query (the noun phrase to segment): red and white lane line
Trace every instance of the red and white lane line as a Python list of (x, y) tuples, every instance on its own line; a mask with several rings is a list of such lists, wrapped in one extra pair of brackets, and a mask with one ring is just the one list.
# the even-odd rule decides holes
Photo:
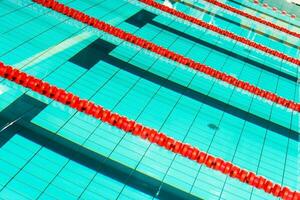
[(300, 38), (300, 33), (295, 32), (271, 22), (256, 16), (250, 14), (241, 10), (237, 9), (233, 7), (223, 3), (217, 0), (203, 0), (217, 6), (224, 9), (229, 11), (247, 18), (259, 23), (260, 23), (272, 28), (288, 34), (298, 38)]
[(275, 12), (279, 11), (282, 15), (291, 15), (289, 16), (293, 19), (296, 19), (297, 16), (295, 14), (291, 14), (287, 13), (288, 12), (284, 10), (280, 10), (276, 7), (271, 7), (266, 3), (260, 3), (259, 0), (255, 0), (253, 1), (249, 1), (255, 4), (259, 5), (265, 8), (270, 8)]

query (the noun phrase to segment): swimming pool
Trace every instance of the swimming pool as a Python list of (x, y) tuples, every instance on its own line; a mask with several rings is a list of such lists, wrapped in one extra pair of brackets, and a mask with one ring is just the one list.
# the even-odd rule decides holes
[[(2, 0), (0, 9), (1, 25), (0, 60), (36, 77), (146, 125), (179, 140), (197, 147), (206, 152), (295, 190), (300, 191), (299, 124), (299, 113), (237, 88), (199, 72), (187, 68), (177, 63), (84, 24), (27, 0)], [(206, 167), (118, 129), (9, 81), (1, 78), (0, 93), (1, 126), (0, 149), (0, 198), (5, 199), (127, 199), (166, 199), (171, 197), (182, 199), (274, 199), (273, 196)], [(168, 49), (245, 81), (295, 102), (299, 102), (299, 66), (262, 52), (233, 40), (160, 11), (137, 1), (117, 0), (113, 3), (107, 0), (83, 1), (64, 0), (60, 2)], [(299, 39), (201, 1), (174, 2), (173, 8), (293, 57), (299, 58)], [(277, 23), (296, 32), (300, 32), (300, 21), (294, 20), (287, 25), (287, 16), (271, 17), (272, 13), (265, 10), (257, 11), (244, 5), (255, 7), (244, 0), (238, 4), (233, 1), (224, 1), (224, 3)]]

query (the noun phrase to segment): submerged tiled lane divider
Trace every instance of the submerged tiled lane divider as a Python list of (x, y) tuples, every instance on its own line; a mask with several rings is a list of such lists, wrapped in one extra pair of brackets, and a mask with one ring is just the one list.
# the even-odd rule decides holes
[(219, 1), (215, 0), (203, 0), (210, 3), (227, 10), (245, 17), (247, 18), (255, 21), (273, 28), (291, 35), (296, 37), (299, 38), (300, 38), (300, 33), (295, 32), (291, 31), (290, 30), (286, 28), (275, 24), (266, 20), (255, 16), (243, 11), (230, 6), (223, 3)]
[(300, 66), (300, 60), (296, 58), (291, 57), (283, 53), (267, 47), (263, 45), (257, 43), (246, 38), (237, 35), (229, 31), (225, 30), (222, 29), (218, 27), (205, 22), (192, 16), (186, 14), (164, 5), (156, 2), (152, 0), (138, 0), (141, 2), (149, 6), (153, 7), (162, 11), (170, 14), (192, 23), (200, 26), (210, 30), (227, 37), (257, 49), (267, 53), (274, 56), (278, 57), (282, 59)]
[(266, 91), (248, 83), (240, 80), (234, 77), (205, 65), (194, 61), (179, 54), (173, 52), (163, 47), (159, 46), (144, 39), (138, 37), (106, 23), (95, 18), (89, 16), (79, 11), (53, 0), (32, 0), (44, 6), (52, 9), (60, 13), (64, 14), (77, 20), (83, 23), (87, 24), (96, 28), (100, 30), (115, 36), (121, 39), (134, 44), (162, 56), (184, 65), (188, 67), (206, 74), (214, 78), (218, 79), (234, 86), (240, 88), (263, 98), (291, 109), (295, 111), (300, 112), (300, 103), (298, 103), (288, 100), (268, 91)]
[(216, 170), (222, 173), (254, 187), (260, 189), (277, 197), (280, 197), (286, 200), (300, 200), (300, 193), (296, 191), (292, 191), (287, 187), (281, 186), (263, 177), (241, 168), (228, 162), (202, 151), (197, 148), (185, 143), (183, 143), (153, 129), (147, 127), (143, 125), (111, 111), (103, 108), (102, 106), (94, 104), (93, 102), (86, 100), (66, 91), (25, 73), (15, 68), (6, 65), (0, 62), (0, 76), (11, 81), (30, 89), (38, 93), (75, 109), (120, 129), (126, 132), (132, 133), (132, 134), (157, 145), (182, 156), (198, 162), (200, 164), (204, 164), (209, 168)]

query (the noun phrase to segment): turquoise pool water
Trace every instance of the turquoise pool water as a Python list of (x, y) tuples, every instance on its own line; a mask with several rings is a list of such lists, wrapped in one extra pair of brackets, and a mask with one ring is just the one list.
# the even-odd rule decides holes
[[(300, 191), (299, 115), (279, 106), (208, 77), (125, 42), (26, 0), (0, 0), (0, 60), (64, 89), (144, 124), (157, 129), (177, 139), (191, 144), (203, 150), (293, 189)], [(272, 196), (161, 148), (128, 134), (67, 107), (0, 78), (0, 199), (165, 199), (172, 197), (187, 199), (274, 199)], [(299, 103), (299, 67), (224, 37), (160, 12), (137, 1), (121, 0), (75, 0), (61, 0), (61, 2), (155, 43), (262, 88)], [(299, 57), (300, 40), (201, 1), (173, 2), (174, 8), (294, 57)], [(246, 0), (236, 3), (230, 0), (224, 2), (300, 33), (300, 22), (294, 19), (289, 25), (285, 16), (271, 17), (272, 13), (254, 6)]]

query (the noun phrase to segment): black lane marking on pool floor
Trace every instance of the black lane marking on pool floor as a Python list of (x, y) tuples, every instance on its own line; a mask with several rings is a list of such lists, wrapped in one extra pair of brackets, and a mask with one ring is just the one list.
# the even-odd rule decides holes
[(142, 10), (138, 12), (126, 20), (124, 21), (130, 24), (132, 24), (140, 28), (141, 28), (152, 21), (157, 15), (152, 13), (145, 10)]
[[(14, 136), (15, 133), (12, 132), (7, 129), (15, 120), (24, 121), (30, 121), (47, 106), (46, 104), (35, 99), (27, 95), (23, 95), (20, 97), (9, 106), (1, 112), (0, 113), (0, 130), (4, 129), (0, 133), (0, 147), (4, 145), (10, 138)], [(10, 119), (10, 121), (4, 120), (3, 121), (3, 117)]]
[(149, 12), (144, 10), (141, 10), (141, 11), (129, 18), (131, 20), (126, 22), (130, 22), (130, 24), (135, 26), (141, 24), (140, 19), (147, 21), (150, 24), (157, 27), (170, 32), (181, 37), (212, 49), (219, 52), (236, 59), (269, 72), (293, 82), (297, 82), (297, 77), (293, 76), (261, 63), (253, 60), (244, 56), (228, 50), (217, 45), (213, 44), (210, 43), (199, 38), (192, 36), (181, 31), (175, 29), (168, 26), (152, 20), (152, 16), (150, 19), (145, 19), (151, 14), (146, 14), (143, 18), (139, 17), (142, 14)]
[[(98, 62), (106, 56), (115, 48), (115, 46), (108, 42), (105, 43), (105, 45), (102, 43), (93, 42), (90, 44), (85, 48), (68, 60), (71, 62), (75, 64), (88, 70), (92, 67)], [(101, 49), (101, 51), (98, 50)]]
[[(138, 67), (129, 63), (123, 61), (110, 55), (108, 49), (111, 50), (115, 48), (116, 46), (102, 39), (97, 39), (89, 45), (76, 54), (71, 60), (76, 60), (80, 63), (84, 65), (85, 58), (81, 52), (85, 52), (85, 55), (95, 55), (98, 51), (101, 56), (103, 57), (97, 56), (98, 62), (101, 60), (112, 65), (130, 73), (152, 82), (156, 84), (169, 89), (177, 93), (198, 101), (210, 106), (247, 121), (257, 125), (263, 128), (271, 130), (286, 137), (288, 137), (294, 140), (300, 140), (297, 132), (289, 129), (283, 126), (276, 123), (263, 118), (252, 113), (250, 113), (232, 105), (225, 103), (218, 99), (208, 96), (197, 91), (179, 84), (171, 80), (169, 80), (156, 74)], [(98, 47), (98, 49), (92, 48), (96, 46)], [(107, 52), (106, 56), (103, 52)], [(82, 62), (79, 58), (83, 58)], [(101, 54), (100, 53), (103, 50)]]
[[(152, 177), (137, 171), (132, 172), (132, 169), (123, 164), (110, 159), (71, 141), (32, 123), (31, 120), (47, 106), (47, 105), (25, 94), (24, 94), (0, 113), (0, 124), (7, 124), (19, 118), (21, 119), (5, 129), (5, 133), (3, 132), (0, 133), (0, 148), (16, 134), (59, 154), (82, 165), (112, 178), (145, 193), (160, 199), (180, 199), (195, 200), (200, 198), (183, 191), (171, 185), (164, 183)], [(9, 134), (9, 138), (2, 136)]]
[(228, 14), (225, 15), (228, 15), (228, 18), (222, 16), (218, 14), (210, 12), (192, 4), (187, 2), (183, 2), (179, 0), (171, 0), (171, 2), (178, 3), (176, 2), (181, 3), (189, 7), (202, 12), (208, 14), (212, 17), (214, 17), (218, 18), (235, 25), (246, 29), (248, 30), (264, 36), (291, 47), (298, 49), (300, 49), (300, 47), (294, 44), (288, 42), (284, 40), (278, 38), (272, 35), (270, 35), (256, 29), (254, 29), (250, 27), (234, 21), (230, 19), (232, 17)]

